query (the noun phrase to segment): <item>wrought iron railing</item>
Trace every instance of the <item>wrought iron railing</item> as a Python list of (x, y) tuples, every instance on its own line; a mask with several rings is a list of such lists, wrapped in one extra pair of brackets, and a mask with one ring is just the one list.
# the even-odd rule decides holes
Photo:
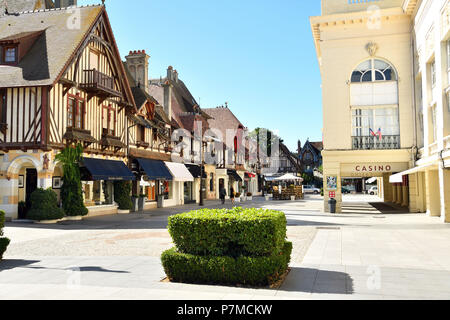
[(356, 136), (352, 137), (352, 146), (353, 150), (375, 150), (396, 149), (400, 149), (400, 136), (398, 135), (393, 136), (391, 135), (381, 136), (381, 140), (379, 137), (367, 136)]

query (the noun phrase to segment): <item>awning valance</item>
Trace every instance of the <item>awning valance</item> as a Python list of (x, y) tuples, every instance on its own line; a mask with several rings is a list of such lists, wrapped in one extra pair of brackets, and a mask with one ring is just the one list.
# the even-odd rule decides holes
[(434, 162), (433, 164), (429, 164), (416, 167), (406, 171), (392, 175), (390, 176), (389, 181), (391, 183), (402, 183), (403, 181), (403, 176), (404, 176), (416, 173), (423, 171), (428, 168), (435, 166), (437, 165)]
[(194, 181), (194, 177), (193, 176), (189, 171), (184, 164), (180, 163), (170, 162), (165, 162), (165, 163), (172, 175), (175, 181), (190, 182)]
[(88, 171), (88, 175), (85, 179), (90, 181), (91, 180), (97, 181), (101, 180), (106, 181), (117, 181), (124, 180), (128, 181), (135, 180), (135, 177), (131, 170), (127, 167), (123, 161), (118, 161), (101, 159), (89, 158), (83, 158), (82, 163), (82, 168), (84, 167)]
[(201, 174), (204, 179), (208, 178), (207, 177), (206, 173), (204, 170), (202, 175), (201, 173), (201, 169), (199, 165), (191, 164), (186, 164), (186, 166), (187, 168), (194, 178), (200, 178)]
[(142, 170), (144, 171), (148, 178), (148, 180), (166, 180), (170, 181), (173, 180), (173, 177), (169, 170), (163, 161), (140, 158), (136, 158)]
[(242, 179), (240, 175), (234, 170), (228, 169), (227, 172), (227, 174), (235, 180), (235, 181), (242, 182)]

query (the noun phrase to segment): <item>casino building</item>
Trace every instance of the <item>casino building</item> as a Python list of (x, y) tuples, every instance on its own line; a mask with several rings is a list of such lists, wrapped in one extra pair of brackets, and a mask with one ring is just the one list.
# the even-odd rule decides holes
[(409, 208), (411, 212), (426, 212), (431, 216), (440, 216), (443, 222), (450, 222), (450, 106), (449, 101), (450, 55), (449, 0), (387, 0), (371, 1), (349, 0), (322, 0), (322, 15), (310, 19), (322, 78), (324, 123), (324, 141), (323, 160), (325, 199), (324, 207), (327, 212), (330, 193), (338, 200), (337, 212), (342, 212), (341, 180), (345, 178), (357, 177), (378, 179), (380, 196), (386, 201)]

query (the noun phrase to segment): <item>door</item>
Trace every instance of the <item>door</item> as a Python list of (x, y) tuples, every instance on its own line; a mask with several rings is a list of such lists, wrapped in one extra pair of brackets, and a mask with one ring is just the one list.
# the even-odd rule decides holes
[[(26, 193), (25, 197), (26, 203), (26, 211), (31, 208), (31, 196), (33, 192), (37, 189), (37, 177), (38, 179), (37, 170), (35, 169), (26, 169), (26, 190), (25, 188)], [(26, 217), (26, 212), (23, 214), (25, 217), (19, 217), (19, 219), (23, 219)]]
[(194, 200), (193, 202), (193, 183), (191, 182), (184, 182), (184, 203), (187, 204), (195, 202)]

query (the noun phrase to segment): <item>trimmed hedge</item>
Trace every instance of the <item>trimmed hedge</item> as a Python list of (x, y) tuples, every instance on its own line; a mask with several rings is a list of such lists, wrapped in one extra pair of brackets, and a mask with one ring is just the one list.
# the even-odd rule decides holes
[(60, 219), (64, 217), (64, 211), (58, 207), (57, 195), (53, 190), (49, 189), (46, 190), (42, 189), (37, 189), (32, 193), (31, 198), (31, 209), (28, 211), (27, 216), (28, 219), (37, 221), (54, 220)]
[(5, 212), (4, 212), (0, 210), (0, 260), (2, 260), (3, 255), (7, 248), (10, 243), (10, 240), (7, 238), (2, 238), (3, 234), (3, 230), (5, 219)]
[(259, 257), (252, 257), (242, 256), (233, 258), (228, 256), (203, 256), (187, 254), (179, 252), (175, 248), (165, 251), (162, 255), (161, 259), (166, 274), (171, 281), (178, 282), (198, 284), (222, 284), (227, 285), (231, 284), (235, 285), (237, 284), (257, 286), (265, 286), (276, 282), (287, 271), (292, 251), (292, 242), (285, 242), (282, 250), (269, 256)]
[(131, 199), (131, 195), (130, 197), (132, 187), (131, 183), (128, 181), (117, 181), (115, 182), (114, 183), (114, 201), (118, 204), (119, 208), (117, 209), (122, 210), (131, 210), (133, 205)]
[(267, 256), (275, 252), (280, 252), (285, 244), (287, 220), (283, 212), (259, 209), (251, 209), (235, 208), (233, 209), (218, 209), (214, 210), (208, 209), (194, 211), (169, 217), (168, 229), (177, 248), (182, 253), (205, 256), (229, 256), (233, 257), (246, 256)]

